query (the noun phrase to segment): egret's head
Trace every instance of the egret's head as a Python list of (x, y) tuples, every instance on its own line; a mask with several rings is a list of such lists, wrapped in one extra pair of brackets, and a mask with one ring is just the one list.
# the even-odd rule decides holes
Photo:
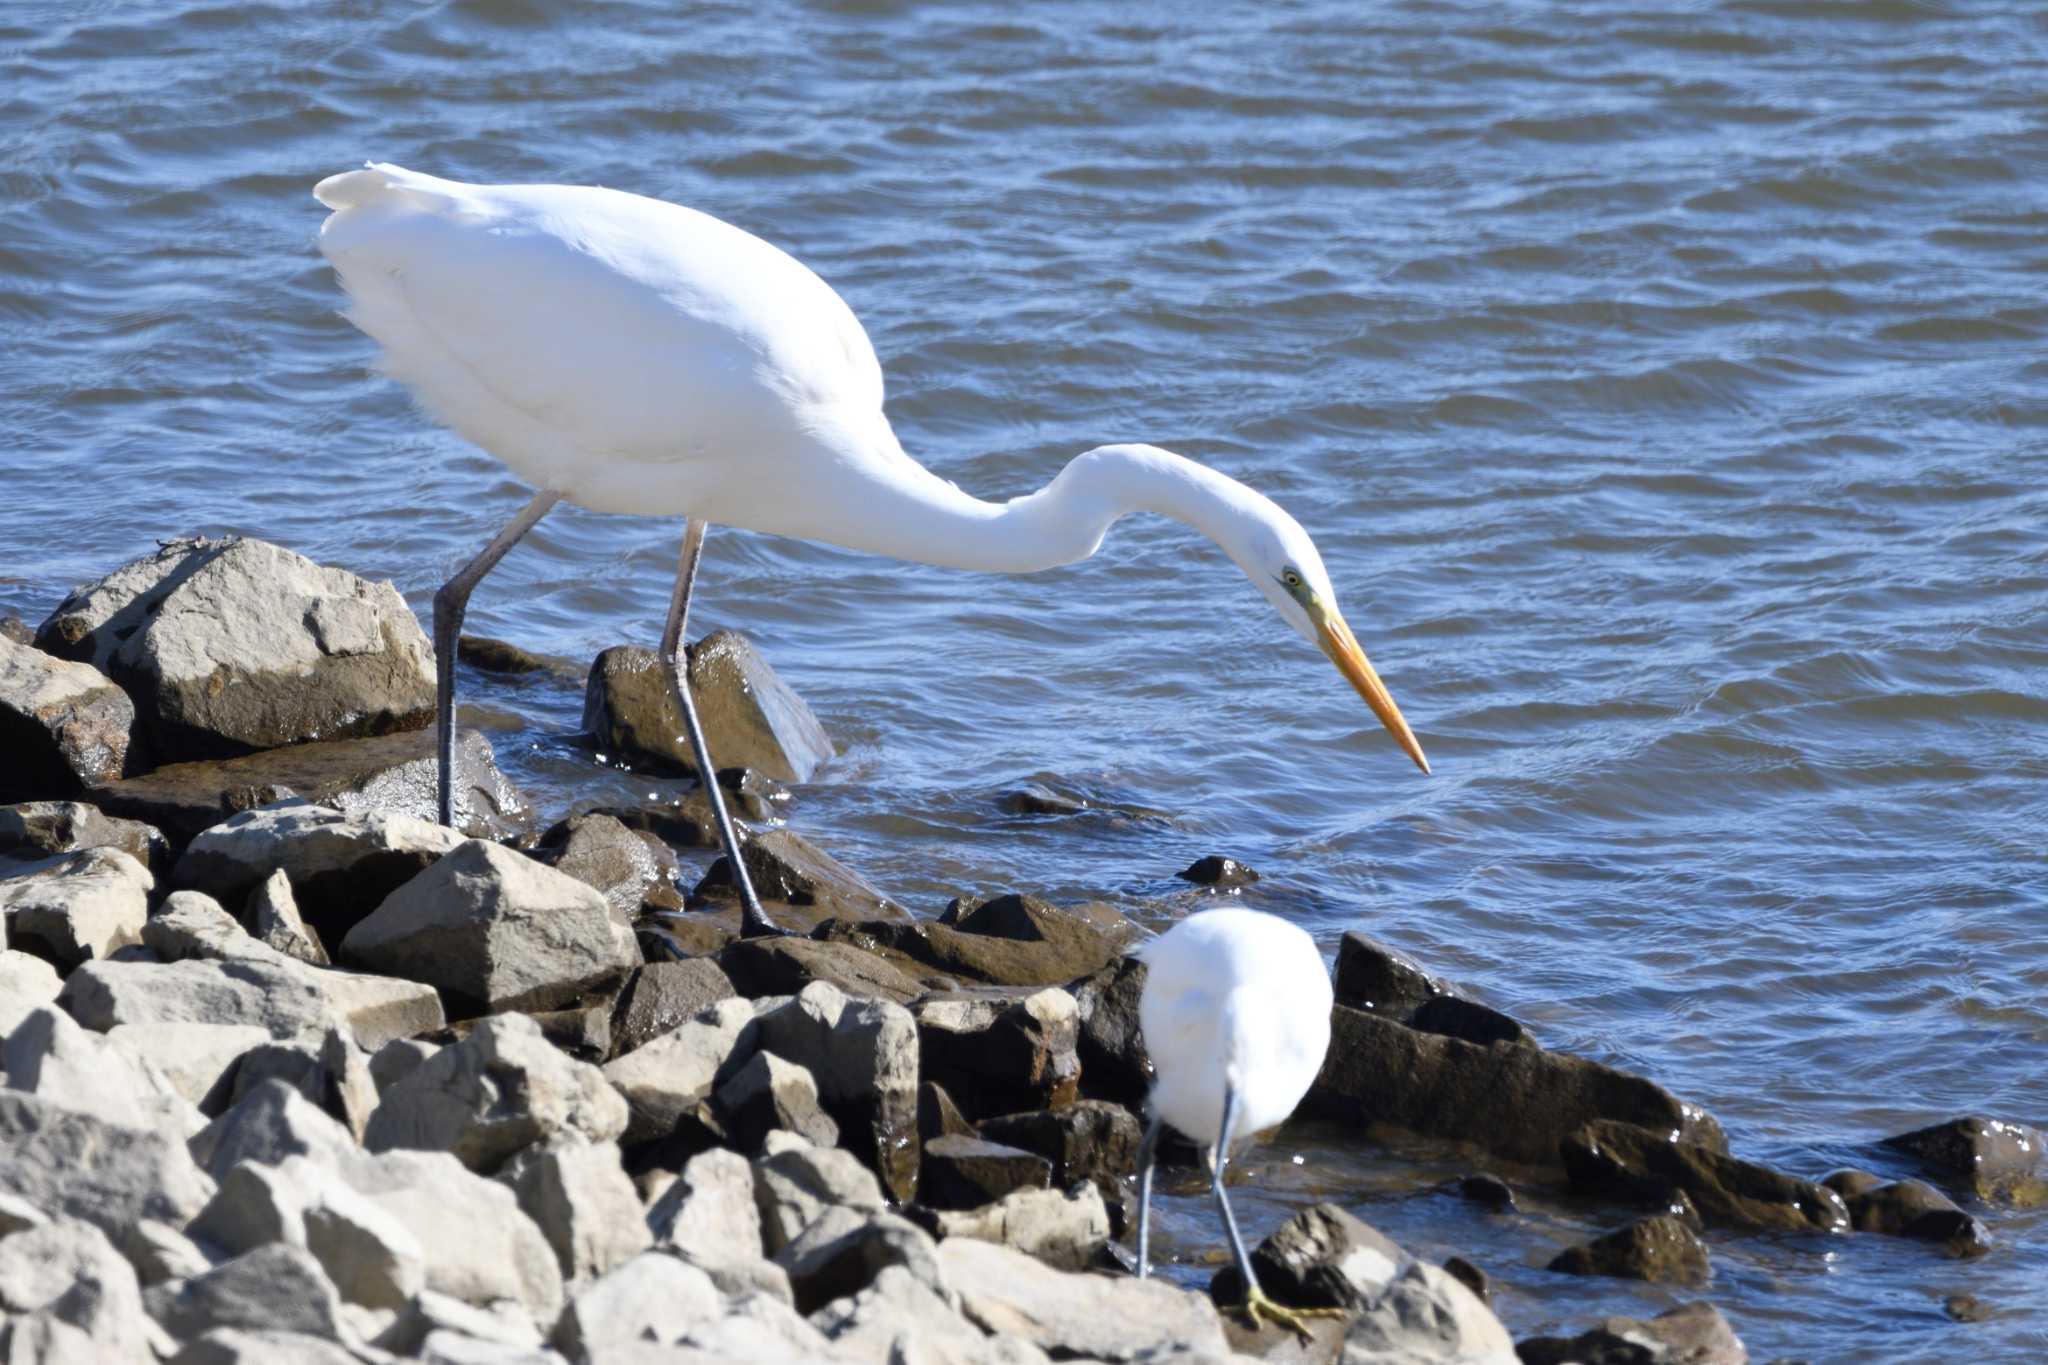
[(1256, 501), (1244, 509), (1248, 514), (1240, 525), (1238, 544), (1229, 547), (1232, 556), (1290, 625), (1312, 644), (1322, 650), (1353, 685), (1398, 744), (1425, 774), (1431, 771), (1421, 747), (1339, 611), (1329, 578), (1314, 543), (1292, 516), (1263, 496), (1255, 495)]

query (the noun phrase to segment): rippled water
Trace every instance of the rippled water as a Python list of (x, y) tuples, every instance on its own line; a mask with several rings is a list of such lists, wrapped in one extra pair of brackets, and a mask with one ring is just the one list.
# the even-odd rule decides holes
[[(374, 156), (461, 178), (604, 182), (698, 205), (793, 249), (845, 293), (877, 342), (905, 446), (973, 491), (1013, 496), (1091, 444), (1145, 438), (1208, 460), (1278, 497), (1316, 534), (1353, 621), (1438, 766), (1420, 779), (1326, 664), (1282, 629), (1226, 560), (1169, 523), (1127, 522), (1092, 563), (1026, 578), (975, 577), (724, 531), (711, 538), (698, 624), (743, 626), (819, 711), (845, 752), (798, 800), (795, 823), (913, 906), (1014, 887), (1179, 911), (1170, 874), (1198, 853), (1230, 852), (1267, 874), (1249, 898), (1334, 938), (1355, 925), (1408, 948), (1567, 1047), (1649, 1072), (1720, 1115), (1741, 1152), (1815, 1176), (1888, 1133), (1967, 1109), (2048, 1121), (2048, 960), (2043, 869), (2048, 379), (2048, 21), (2033, 0), (1770, 0), (1171, 7), (1097, 3), (693, 7), (663, 3), (16, 4), (0, 16), (0, 605), (38, 620), (62, 591), (174, 533), (233, 529), (400, 583), (416, 604), (523, 501), (524, 490), (373, 377), (314, 245), (313, 179)], [(2048, 1215), (1994, 1215), (1995, 1254), (1965, 1265), (1903, 1240), (1717, 1237), (1712, 1289), (1761, 1361), (2048, 1356)], [(1502, 1315), (1523, 1334), (1688, 1297), (1546, 1274), (1549, 1254), (1619, 1216), (1542, 1194), (1507, 1221), (1419, 1191), (1442, 1167), (1298, 1128), (1260, 1155), (1252, 1223), (1331, 1193), (1428, 1255), (1462, 1251), (1497, 1276)], [(656, 635), (679, 527), (568, 510), (552, 516), (478, 593), (471, 628), (568, 655)], [(542, 807), (649, 783), (594, 771), (574, 742), (575, 692), (466, 679), (508, 763)], [(1004, 816), (997, 798), (1031, 779), (1159, 815)], [(1172, 1211), (1169, 1242), (1192, 1254), (1216, 1236), (1194, 1200)], [(1998, 1308), (1989, 1323), (1948, 1323), (1939, 1298), (1964, 1290)]]

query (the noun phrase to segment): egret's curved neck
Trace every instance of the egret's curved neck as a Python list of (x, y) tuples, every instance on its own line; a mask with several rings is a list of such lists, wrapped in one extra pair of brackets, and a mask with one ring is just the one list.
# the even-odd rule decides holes
[(1180, 455), (1150, 445), (1106, 445), (1077, 456), (1041, 490), (999, 504), (973, 497), (909, 459), (889, 434), (887, 452), (866, 451), (859, 462), (862, 487), (853, 495), (861, 516), (808, 534), (826, 541), (907, 560), (979, 571), (1025, 573), (1075, 562), (1094, 554), (1112, 523), (1130, 512), (1152, 512), (1171, 517), (1203, 533), (1237, 557), (1230, 529), (1243, 520), (1247, 503), (1263, 500), (1245, 485)]

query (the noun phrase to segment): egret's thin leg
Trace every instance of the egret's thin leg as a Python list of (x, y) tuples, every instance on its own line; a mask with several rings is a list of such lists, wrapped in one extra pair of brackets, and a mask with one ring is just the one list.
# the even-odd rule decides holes
[(561, 500), (562, 493), (544, 489), (468, 563), (438, 589), (433, 598), (433, 643), (436, 667), (436, 691), (438, 819), (443, 826), (454, 826), (453, 791), (456, 770), (454, 696), (458, 642), (468, 600), (475, 587), (520, 539)]
[(1225, 1192), (1224, 1176), (1240, 1101), (1235, 1089), (1226, 1081), (1218, 1139), (1212, 1153), (1212, 1190), (1223, 1219), (1235, 1261), (1245, 1286), (1244, 1309), (1254, 1328), (1259, 1327), (1262, 1317), (1291, 1330), (1305, 1341), (1312, 1339), (1313, 1332), (1306, 1319), (1322, 1317), (1346, 1317), (1346, 1311), (1340, 1308), (1293, 1308), (1269, 1299), (1260, 1286)]
[(708, 527), (705, 521), (693, 518), (687, 521), (676, 580), (659, 655), (668, 672), (684, 721), (700, 780), (708, 796), (721, 842), (742, 900), (741, 937), (761, 937), (785, 933), (764, 912), (746, 871), (739, 840), (722, 795), (687, 678), (687, 657), (684, 644), (689, 602), (701, 556), (703, 540)]
[(1145, 1129), (1137, 1155), (1139, 1202), (1136, 1248), (1137, 1278), (1146, 1279), (1149, 1273), (1149, 1213), (1156, 1160), (1156, 1150), (1164, 1121), (1154, 1114)]

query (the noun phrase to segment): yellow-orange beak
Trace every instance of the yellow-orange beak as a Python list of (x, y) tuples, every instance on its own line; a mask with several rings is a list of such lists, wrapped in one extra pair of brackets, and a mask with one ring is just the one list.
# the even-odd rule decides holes
[(1341, 616), (1331, 610), (1317, 621), (1319, 643), (1324, 651), (1356, 689), (1403, 750), (1426, 775), (1430, 772), (1430, 766), (1418, 742), (1394, 701)]

